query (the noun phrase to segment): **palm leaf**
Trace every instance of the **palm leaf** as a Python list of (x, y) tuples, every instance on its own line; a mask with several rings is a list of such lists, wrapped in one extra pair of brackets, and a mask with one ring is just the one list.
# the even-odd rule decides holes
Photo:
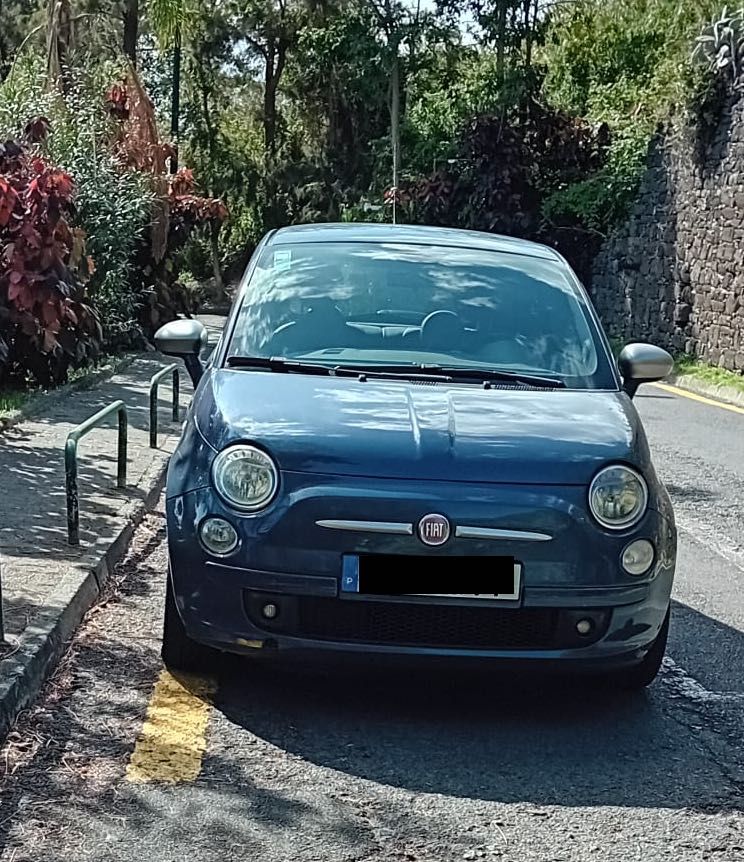
[(186, 28), (189, 16), (186, 0), (150, 0), (149, 5), (150, 18), (154, 32), (162, 47), (167, 48), (173, 45)]

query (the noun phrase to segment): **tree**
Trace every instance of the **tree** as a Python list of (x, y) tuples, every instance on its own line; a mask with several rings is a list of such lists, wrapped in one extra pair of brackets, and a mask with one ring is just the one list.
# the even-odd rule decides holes
[(263, 102), (262, 119), (264, 131), (264, 148), (267, 165), (271, 165), (275, 158), (277, 149), (277, 101), (280, 83), (286, 66), (288, 53), (296, 42), (300, 29), (307, 20), (308, 6), (300, 0), (244, 0), (239, 17), (239, 27), (246, 40), (260, 60), (263, 67)]
[(464, 3), (459, 0), (439, 0), (440, 9), (451, 17), (458, 17), (467, 11), (474, 24), (474, 34), (480, 44), (496, 51), (496, 66), (499, 86), (503, 87), (509, 71), (521, 66), (529, 70), (533, 61), (533, 48), (548, 20), (547, 13), (554, 0), (468, 0)]
[(319, 162), (326, 164), (344, 187), (365, 191), (372, 179), (375, 157), (373, 142), (387, 136), (390, 122), (388, 91), (389, 78), (384, 46), (380, 41), (377, 15), (368, 0), (353, 0), (344, 5), (342, 11), (331, 13), (310, 22), (301, 29), (295, 50), (290, 55), (286, 71), (285, 96), (298, 116), (305, 146)]
[(123, 27), (123, 35), (122, 46), (125, 54), (136, 67), (137, 64), (137, 46), (139, 31), (139, 19), (140, 13), (139, 0), (124, 0), (122, 9)]
[(185, 0), (150, 0), (150, 18), (154, 32), (162, 48), (173, 50), (171, 117), (170, 129), (173, 145), (173, 154), (171, 160), (171, 172), (175, 173), (178, 166), (178, 150), (180, 126), (180, 105), (182, 42), (184, 35), (188, 33), (190, 22), (190, 9)]

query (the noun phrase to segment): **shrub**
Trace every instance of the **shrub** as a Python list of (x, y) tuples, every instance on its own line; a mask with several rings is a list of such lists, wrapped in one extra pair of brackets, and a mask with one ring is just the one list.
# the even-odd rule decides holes
[[(68, 219), (73, 211), (73, 182), (69, 174), (49, 164), (10, 139), (0, 147), (0, 335), (0, 361), (5, 379), (30, 372), (37, 382), (47, 387), (64, 382), (70, 367), (81, 366), (98, 354), (101, 333), (98, 320), (86, 299), (83, 281), (93, 270), (93, 261), (86, 256), (83, 230), (71, 228)], [(46, 128), (47, 122), (40, 119), (34, 125), (36, 130)]]
[(33, 117), (44, 116), (50, 121), (49, 134), (36, 143), (39, 151), (52, 163), (67, 171), (75, 180), (75, 212), (70, 214), (70, 223), (85, 231), (87, 246), (97, 266), (88, 283), (88, 294), (99, 315), (103, 329), (104, 347), (109, 350), (130, 346), (142, 340), (139, 310), (144, 300), (135, 265), (135, 252), (149, 225), (153, 196), (147, 177), (126, 167), (112, 152), (111, 143), (116, 127), (104, 109), (103, 99), (107, 82), (119, 72), (116, 63), (98, 63), (70, 71), (70, 86), (65, 96), (46, 87), (42, 59), (28, 54), (18, 59), (12, 73), (0, 87), (0, 135), (17, 136)]
[(193, 172), (185, 167), (169, 178), (166, 173), (168, 159), (173, 152), (172, 147), (160, 137), (154, 106), (135, 71), (130, 68), (124, 77), (107, 92), (108, 113), (115, 124), (113, 149), (121, 163), (138, 173), (152, 190), (152, 203), (148, 229), (137, 244), (134, 260), (138, 293), (141, 297), (139, 308), (139, 322), (144, 332), (149, 335), (159, 326), (181, 313), (192, 314), (196, 309), (194, 294), (179, 279), (179, 253), (197, 227), (216, 232), (227, 217), (227, 209), (221, 200), (201, 197), (196, 194)]
[(584, 121), (531, 101), (511, 117), (500, 115), (480, 116), (473, 120), (462, 137), (453, 169), (448, 168), (405, 189), (403, 203), (408, 205), (412, 219), (438, 224), (456, 224), (468, 228), (534, 237), (542, 225), (541, 203), (546, 195), (597, 171), (603, 165), (607, 143), (606, 129), (592, 127)]

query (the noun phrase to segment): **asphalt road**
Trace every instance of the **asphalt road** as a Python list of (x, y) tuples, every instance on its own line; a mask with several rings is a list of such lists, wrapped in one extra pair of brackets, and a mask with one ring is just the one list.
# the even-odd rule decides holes
[(162, 525), (157, 515), (145, 522), (106, 602), (92, 613), (39, 706), (25, 715), (1, 756), (0, 858), (5, 862), (59, 862), (63, 860), (195, 862), (259, 859), (263, 862), (444, 862), (473, 859), (521, 862), (744, 861), (744, 508), (744, 415), (649, 387), (638, 400), (661, 475), (674, 496), (680, 529), (680, 558), (669, 659), (660, 680), (645, 694), (629, 697), (563, 684), (547, 685), (482, 674), (459, 678), (437, 674), (291, 674), (255, 670), (241, 661), (229, 661), (219, 679), (178, 682), (163, 672), (157, 656), (165, 564)]

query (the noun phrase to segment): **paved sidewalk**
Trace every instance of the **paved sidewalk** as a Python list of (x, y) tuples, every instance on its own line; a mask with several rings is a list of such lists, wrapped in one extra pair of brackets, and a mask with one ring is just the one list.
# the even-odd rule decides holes
[[(161, 357), (136, 359), (127, 369), (89, 390), (54, 393), (45, 404), (44, 413), (7, 430), (0, 439), (0, 473), (4, 492), (0, 497), (0, 557), (7, 633), (17, 636), (47, 602), (61, 580), (71, 572), (91, 569), (128, 517), (129, 503), (142, 501), (156, 473), (161, 470), (177, 439), (169, 411), (170, 385), (163, 385), (159, 391), (161, 432), (157, 451), (148, 447), (148, 394), (150, 377), (166, 364)], [(80, 548), (67, 545), (65, 475), (63, 455), (67, 434), (79, 423), (118, 398), (127, 404), (129, 423), (127, 489), (116, 488), (117, 423), (115, 414), (81, 440), (79, 446)], [(191, 388), (181, 373), (185, 391), (181, 400), (185, 403)]]
[[(159, 393), (159, 434), (157, 450), (149, 448), (149, 383), (151, 376), (173, 360), (155, 354), (144, 354), (111, 378), (93, 385), (90, 389), (62, 390), (46, 395), (35, 408), (33, 415), (0, 434), (0, 475), (3, 481), (0, 497), (0, 560), (6, 633), (22, 659), (29, 640), (43, 641), (53, 630), (63, 640), (94, 599), (113, 547), (126, 544), (127, 530), (143, 514), (145, 505), (159, 489), (166, 463), (178, 439), (181, 424), (172, 422), (170, 377), (161, 382)], [(71, 429), (117, 398), (125, 401), (129, 419), (127, 489), (116, 488), (117, 448), (117, 423), (115, 414), (80, 440), (78, 451), (79, 475), (80, 547), (70, 547), (67, 542), (64, 444)], [(9, 676), (20, 673), (9, 658), (0, 663), (0, 701)], [(193, 387), (181, 363), (181, 417), (191, 396)], [(211, 315), (202, 319), (210, 331), (210, 343), (215, 344), (224, 319)], [(74, 602), (78, 607), (59, 632), (56, 622)]]

